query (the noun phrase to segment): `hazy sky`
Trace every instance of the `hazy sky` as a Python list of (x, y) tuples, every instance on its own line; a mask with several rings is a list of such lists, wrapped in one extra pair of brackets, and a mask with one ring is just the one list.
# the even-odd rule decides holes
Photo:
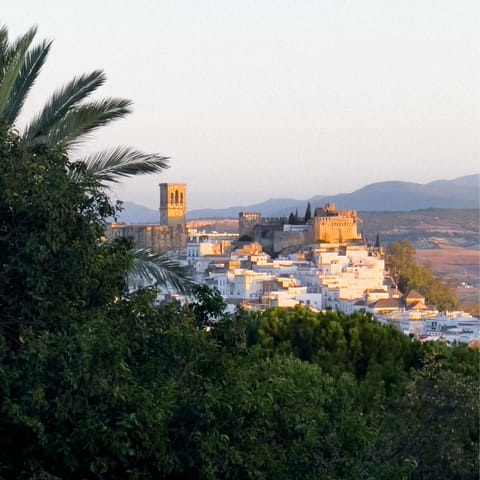
[(244, 205), (274, 197), (306, 198), (318, 194), (330, 194), (352, 191), (369, 183), (393, 179), (424, 183), (441, 178), (450, 178), (480, 172), (480, 2), (476, 0), (214, 0), (84, 0), (80, 3), (66, 0), (23, 0), (3, 2), (0, 21), (8, 25), (12, 38), (38, 24), (38, 39), (55, 39), (51, 53), (23, 114), (26, 119), (35, 113), (51, 92), (77, 74), (102, 67), (109, 79), (97, 96), (122, 96), (135, 101), (134, 114), (103, 130), (84, 148), (91, 150), (123, 144), (171, 156), (171, 168), (162, 174), (127, 181), (115, 191), (118, 198), (158, 208), (158, 182), (187, 182), (187, 200), (190, 208)]

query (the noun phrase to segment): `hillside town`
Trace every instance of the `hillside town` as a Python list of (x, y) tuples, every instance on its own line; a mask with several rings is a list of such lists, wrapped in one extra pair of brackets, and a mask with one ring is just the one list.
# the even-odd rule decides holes
[[(257, 212), (239, 212), (239, 234), (218, 233), (186, 228), (186, 184), (160, 184), (160, 224), (110, 224), (107, 234), (112, 238), (132, 237), (137, 245), (160, 252), (168, 251), (171, 255), (190, 267), (195, 280), (219, 291), (231, 312), (240, 307), (249, 310), (263, 310), (269, 307), (291, 308), (297, 305), (308, 307), (316, 311), (335, 310), (349, 314), (358, 311), (370, 312), (382, 323), (394, 325), (406, 334), (410, 334), (420, 339), (469, 342), (478, 341), (478, 320), (461, 311), (440, 312), (435, 305), (427, 305), (424, 297), (414, 290), (401, 294), (390, 272), (386, 271), (384, 252), (379, 240), (372, 245), (357, 231), (358, 220), (356, 210), (337, 210), (332, 203), (314, 209), (314, 214), (303, 224), (291, 225), (280, 219), (264, 218)], [(159, 297), (160, 302), (179, 295), (164, 291)]]
[[(480, 473), (480, 272), (479, 215), (478, 132), (472, 110), (476, 77), (467, 72), (479, 36), (475, 13), (460, 2), (370, 2), (86, 2), (72, 5), (68, 2), (3, 2), (0, 44), (0, 480), (266, 480), (472, 480)], [(132, 123), (116, 125), (135, 111)]]

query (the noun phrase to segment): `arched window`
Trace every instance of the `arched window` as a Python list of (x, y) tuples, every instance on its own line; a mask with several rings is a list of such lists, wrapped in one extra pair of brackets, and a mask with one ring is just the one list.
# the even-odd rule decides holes
[(182, 205), (184, 201), (183, 198), (183, 192), (180, 192), (180, 202)]
[(175, 193), (171, 192), (170, 197), (170, 203), (174, 203), (174, 194)]
[(178, 204), (179, 197), (178, 192), (178, 190), (175, 190), (175, 203)]

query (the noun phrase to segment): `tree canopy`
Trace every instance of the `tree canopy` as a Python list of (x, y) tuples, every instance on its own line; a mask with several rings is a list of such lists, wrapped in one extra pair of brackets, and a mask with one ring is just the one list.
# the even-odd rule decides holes
[(58, 322), (67, 322), (83, 308), (109, 302), (125, 288), (125, 269), (131, 261), (126, 254), (127, 244), (101, 245), (98, 241), (103, 234), (106, 218), (114, 214), (115, 210), (105, 193), (99, 189), (97, 181), (88, 175), (82, 175), (82, 181), (74, 181), (68, 172), (84, 169), (83, 165), (71, 163), (61, 149), (51, 149), (43, 145), (27, 146), (14, 134), (3, 127), (0, 132), (0, 263), (3, 269), (0, 278), (0, 328), (5, 333), (18, 331), (18, 325), (52, 325)]
[(407, 240), (401, 240), (388, 245), (386, 249), (386, 267), (393, 276), (401, 292), (406, 293), (413, 289), (425, 296), (427, 302), (438, 307), (442, 310), (451, 310), (457, 307), (457, 300), (451, 284), (438, 277), (434, 276), (431, 265), (419, 265), (415, 259), (415, 250), (412, 244)]

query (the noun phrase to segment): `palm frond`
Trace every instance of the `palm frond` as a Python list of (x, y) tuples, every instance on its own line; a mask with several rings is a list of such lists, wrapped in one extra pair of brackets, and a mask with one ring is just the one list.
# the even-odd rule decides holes
[(7, 58), (8, 40), (8, 28), (6, 25), (2, 25), (1, 27), (0, 25), (0, 79), (4, 77), (2, 73), (4, 69), (6, 62)]
[(6, 58), (10, 59), (14, 57), (18, 51), (18, 50), (22, 48), (21, 46), (27, 36), (30, 38), (30, 44), (37, 32), (37, 26), (33, 26), (23, 35), (19, 37), (10, 43), (7, 44), (6, 54)]
[(94, 130), (103, 126), (117, 119), (122, 118), (131, 112), (130, 105), (131, 107), (132, 101), (124, 99), (109, 98), (91, 102), (73, 107), (49, 129), (42, 133), (27, 141), (32, 144), (42, 143), (53, 146), (60, 145), (70, 149), (85, 140)]
[(24, 61), (19, 72), (12, 92), (10, 96), (9, 101), (4, 113), (4, 119), (9, 124), (13, 124), (18, 116), (21, 110), (29, 92), (35, 81), (48, 55), (52, 42), (50, 41), (44, 41), (27, 52)]
[(19, 51), (23, 49), (22, 45), (25, 40), (25, 37), (29, 37), (31, 42), (36, 34), (37, 30), (37, 27), (33, 27), (27, 31), (25, 35), (19, 37), (12, 42), (9, 42), (8, 35), (8, 28), (6, 24), (0, 33), (0, 40), (2, 60), (4, 66), (8, 65), (15, 57)]
[(155, 283), (159, 286), (184, 294), (190, 294), (195, 283), (190, 275), (187, 267), (181, 265), (176, 261), (163, 254), (157, 254), (148, 249), (136, 248), (130, 251), (133, 261), (132, 267), (128, 274), (130, 279), (138, 277), (150, 284)]
[(145, 174), (156, 173), (164, 169), (168, 168), (168, 157), (160, 156), (156, 154), (148, 154), (134, 149), (130, 147), (117, 147), (110, 150), (99, 152), (80, 160), (86, 167), (86, 172), (93, 176), (103, 185), (108, 182), (117, 183), (123, 178)]
[(27, 51), (36, 33), (36, 28), (31, 28), (28, 32), (21, 37), (11, 46), (7, 46), (4, 52), (5, 58), (0, 80), (0, 117), (4, 117), (6, 109), (20, 71), (24, 62)]
[(27, 141), (31, 142), (37, 137), (47, 135), (49, 130), (53, 128), (57, 122), (61, 120), (66, 114), (80, 102), (85, 99), (105, 82), (106, 78), (104, 72), (100, 70), (96, 71), (76, 77), (62, 88), (54, 93), (42, 110), (31, 122), (27, 127), (23, 136)]

